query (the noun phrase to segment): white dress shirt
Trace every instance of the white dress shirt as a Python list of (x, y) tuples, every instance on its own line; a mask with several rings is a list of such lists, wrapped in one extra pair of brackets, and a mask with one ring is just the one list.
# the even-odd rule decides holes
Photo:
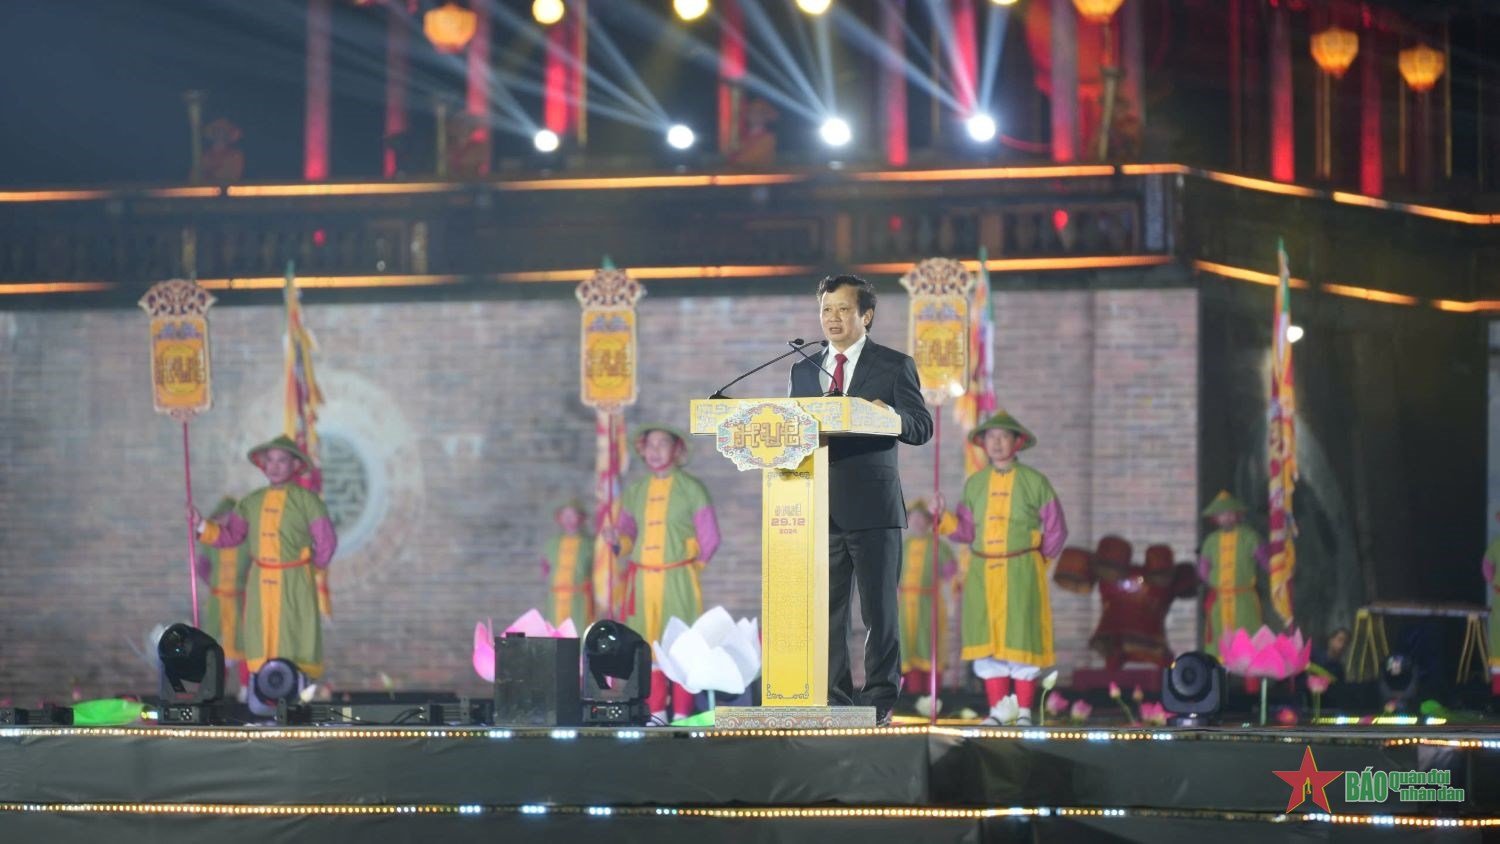
[[(843, 379), (844, 391), (847, 395), (849, 386), (852, 382), (854, 370), (868, 338), (867, 333), (842, 353), (846, 358), (844, 365)], [(826, 350), (822, 365), (826, 371), (819, 374), (820, 383), (825, 393), (831, 388), (831, 375), (835, 370), (838, 364), (835, 356), (840, 353), (830, 344)]]

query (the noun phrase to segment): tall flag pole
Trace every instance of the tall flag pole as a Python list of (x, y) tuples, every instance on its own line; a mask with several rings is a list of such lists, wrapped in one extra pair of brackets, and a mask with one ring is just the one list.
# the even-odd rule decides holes
[(187, 561), (194, 627), (199, 625), (199, 606), (196, 571), (194, 565), (196, 540), (190, 462), (189, 422), (198, 414), (211, 409), (212, 402), (208, 310), (215, 302), (214, 297), (191, 280), (173, 279), (153, 285), (138, 303), (150, 316), (151, 370), (154, 410), (181, 423), (187, 513)]
[(1273, 354), (1269, 408), (1268, 436), (1270, 591), (1272, 606), (1283, 622), (1289, 624), (1293, 616), (1291, 583), (1296, 564), (1295, 539), (1297, 532), (1293, 512), (1293, 496), (1298, 477), (1295, 420), (1296, 405), (1292, 349), (1289, 333), (1291, 328), (1288, 257), (1282, 241), (1278, 238), (1279, 283), (1276, 294), (1272, 344)]
[[(318, 409), (324, 402), (314, 373), (313, 354), (317, 349), (316, 341), (303, 320), (299, 289), (296, 284), (295, 263), (289, 259), (285, 275), (284, 294), (286, 325), (284, 340), (284, 431), (313, 462), (307, 473), (297, 477), (295, 482), (316, 493), (322, 493), (322, 481), (317, 430)], [(331, 596), (326, 569), (314, 569), (319, 612), (326, 617), (332, 617)]]
[[(934, 420), (933, 455), (933, 485), (935, 499), (941, 494), (942, 408), (947, 399), (962, 396), (968, 387), (969, 299), (975, 279), (959, 260), (934, 257), (920, 262), (899, 280), (910, 296), (909, 310), (911, 354), (915, 362), (925, 402), (932, 407)], [(935, 518), (930, 539), (929, 629), (928, 668), (929, 721), (935, 725), (938, 713), (939, 641), (944, 631), (939, 623), (943, 601), (939, 551), (940, 535)]]
[(622, 409), (635, 403), (638, 393), (638, 380), (636, 304), (645, 293), (644, 287), (619, 270), (606, 255), (600, 268), (574, 290), (582, 310), (580, 342), (580, 402), (596, 410), (596, 541), (593, 574), (594, 603), (611, 619), (615, 617), (614, 589), (617, 577), (614, 547), (603, 540), (604, 527), (613, 527), (618, 516), (620, 484), (628, 463), (627, 437)]

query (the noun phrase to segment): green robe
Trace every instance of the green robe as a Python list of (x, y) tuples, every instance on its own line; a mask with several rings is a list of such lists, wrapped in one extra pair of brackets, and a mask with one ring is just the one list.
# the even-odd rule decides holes
[(1216, 591), (1215, 603), (1205, 616), (1205, 639), (1207, 650), (1216, 656), (1220, 655), (1220, 643), (1228, 630), (1244, 629), (1253, 634), (1264, 622), (1256, 583), (1259, 566), (1256, 556), (1264, 541), (1255, 530), (1244, 524), (1238, 524), (1228, 530), (1215, 530), (1204, 541), (1200, 554), (1200, 572), (1206, 586)]
[(240, 634), (242, 620), (246, 579), (250, 561), (244, 545), (231, 548), (215, 548), (200, 542), (197, 547), (198, 558), (209, 562), (209, 571), (206, 587), (200, 592), (200, 628), (216, 639), (224, 650), (226, 659), (244, 659)]
[[(595, 545), (593, 536), (581, 532), (571, 537), (560, 534), (552, 536), (547, 543), (544, 552), (550, 572), (550, 612), (552, 624), (557, 627), (570, 618), (580, 633), (592, 622), (592, 569)], [(573, 539), (571, 553), (565, 559), (560, 552), (569, 539)]]
[(626, 560), (622, 605), (624, 622), (650, 642), (659, 641), (667, 620), (675, 615), (689, 625), (703, 613), (699, 573), (704, 561), (699, 557), (710, 554), (712, 549), (703, 550), (695, 517), (703, 509), (711, 506), (707, 490), (696, 478), (676, 468), (664, 478), (650, 476), (636, 480), (621, 495), (622, 520), (628, 519), (626, 534), (631, 542), (622, 548), (622, 559)]
[[(1018, 462), (1005, 474), (990, 467), (975, 473), (965, 482), (963, 505), (973, 517), (974, 534), (970, 547), (974, 555), (966, 574), (962, 609), (963, 660), (976, 660), (984, 658), (1045, 667), (1055, 662), (1049, 584), (1046, 575), (1047, 559), (1041, 549), (1045, 547), (1060, 551), (1067, 534), (1057, 496), (1048, 479), (1041, 472)], [(1009, 485), (1008, 509), (991, 519), (992, 484)], [(1052, 535), (1047, 535), (1049, 516)]]
[[(258, 672), (268, 659), (281, 658), (293, 661), (311, 679), (323, 675), (321, 625), (312, 559), (312, 523), (329, 515), (320, 496), (294, 483), (276, 487), (263, 487), (240, 500), (235, 512), (249, 525), (243, 544), (250, 562), (241, 639), (249, 670)], [(279, 511), (269, 504), (282, 497), (283, 505)]]
[[(932, 535), (908, 537), (904, 543), (899, 608), (900, 618), (899, 635), (902, 672), (931, 670), (931, 633), (933, 598)], [(945, 597), (940, 591), (937, 597), (938, 617), (938, 666), (940, 671), (945, 661), (942, 647), (946, 626)], [(954, 567), (954, 556), (947, 543), (938, 540), (938, 571)]]

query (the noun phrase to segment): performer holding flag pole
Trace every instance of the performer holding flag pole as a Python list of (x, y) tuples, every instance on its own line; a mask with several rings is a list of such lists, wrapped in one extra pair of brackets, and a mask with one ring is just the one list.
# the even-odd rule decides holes
[(154, 407), (157, 413), (168, 415), (181, 423), (187, 514), (187, 562), (194, 626), (199, 626), (199, 603), (196, 568), (196, 530), (191, 477), (189, 423), (192, 418), (212, 407), (211, 376), (207, 312), (215, 301), (214, 297), (191, 280), (174, 279), (153, 285), (138, 303), (150, 315), (151, 371)]

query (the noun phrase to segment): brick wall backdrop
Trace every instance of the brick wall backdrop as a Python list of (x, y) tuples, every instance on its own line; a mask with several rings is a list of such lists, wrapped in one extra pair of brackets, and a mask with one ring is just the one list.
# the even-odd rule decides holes
[[(355, 449), (366, 466), (364, 516), (347, 529), (333, 571), (335, 618), (325, 631), (330, 682), (340, 688), (379, 688), (385, 675), (399, 687), (482, 691), (468, 661), (473, 623), (486, 617), (503, 624), (544, 599), (537, 554), (550, 528), (546, 515), (555, 501), (590, 491), (594, 417), (576, 399), (578, 309), (570, 294), (542, 300), (308, 306), (307, 317), (321, 344), (318, 368), (328, 400), (321, 430)], [(188, 618), (180, 427), (150, 410), (144, 316), (132, 311), (0, 312), (0, 696), (24, 705), (41, 696), (99, 696), (154, 688), (154, 671), (138, 654), (152, 625)], [(1075, 544), (1091, 547), (1103, 533), (1120, 532), (1137, 543), (1168, 541), (1186, 559), (1196, 535), (1197, 297), (1191, 289), (999, 293), (996, 297), (1000, 400), (1041, 437), (1027, 461), (1051, 476), (1064, 503)], [(648, 296), (640, 306), (644, 379), (630, 422), (684, 420), (687, 402), (777, 352), (786, 337), (819, 335), (812, 296)], [(195, 496), (205, 508), (224, 493), (245, 493), (261, 482), (243, 452), (280, 429), (281, 310), (220, 305), (212, 315), (215, 409), (192, 425)], [(725, 543), (704, 576), (705, 598), (743, 616), (759, 614), (758, 483), (698, 442), (689, 468), (706, 482), (717, 502)], [(1065, 665), (1098, 664), (1087, 648), (1098, 598), (1053, 591), (1059, 660)], [(905, 301), (886, 280), (874, 337), (906, 348)], [(930, 493), (934, 451), (902, 449), (907, 498)], [(944, 418), (943, 488), (953, 500), (961, 487), (962, 464), (950, 408)], [(740, 384), (735, 395), (783, 395), (786, 370), (779, 365)], [(1192, 615), (1179, 604), (1169, 630), (1179, 651), (1192, 642)]]

